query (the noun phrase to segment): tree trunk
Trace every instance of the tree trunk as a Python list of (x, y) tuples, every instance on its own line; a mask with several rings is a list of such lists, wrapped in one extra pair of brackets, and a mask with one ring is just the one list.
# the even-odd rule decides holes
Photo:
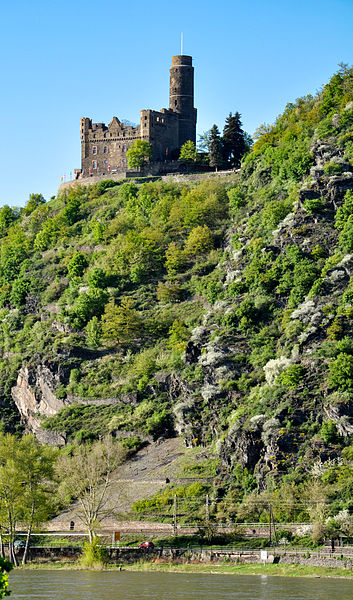
[(0, 554), (1, 558), (5, 559), (5, 555), (4, 548), (3, 539), (1, 529), (0, 531)]
[(9, 543), (9, 547), (10, 559), (14, 566), (18, 566), (18, 563), (14, 547), (14, 543), (13, 536), (11, 536), (11, 540)]
[(35, 510), (34, 501), (32, 504), (30, 520), (29, 521), (26, 539), (26, 543), (22, 560), (22, 565), (26, 565), (27, 560), (29, 545), (30, 538), (33, 524), (34, 508)]

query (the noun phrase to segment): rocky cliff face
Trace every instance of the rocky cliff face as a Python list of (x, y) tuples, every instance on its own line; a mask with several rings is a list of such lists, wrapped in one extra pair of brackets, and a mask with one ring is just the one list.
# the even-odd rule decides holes
[(33, 432), (41, 443), (60, 445), (65, 444), (65, 437), (57, 433), (44, 430), (41, 426), (41, 419), (44, 417), (49, 417), (55, 414), (65, 406), (64, 402), (56, 396), (54, 391), (60, 381), (58, 373), (54, 373), (47, 365), (40, 364), (33, 368), (25, 367), (21, 368), (18, 375), (17, 384), (12, 389), (12, 395), (26, 428), (29, 432)]

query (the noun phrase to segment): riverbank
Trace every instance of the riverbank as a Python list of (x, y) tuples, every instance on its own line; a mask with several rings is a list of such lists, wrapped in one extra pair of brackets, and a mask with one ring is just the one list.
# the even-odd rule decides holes
[[(323, 567), (316, 567), (301, 565), (271, 564), (198, 564), (182, 563), (184, 564), (140, 561), (133, 564), (115, 565), (106, 565), (101, 568), (102, 571), (160, 572), (181, 573), (202, 573), (215, 574), (269, 576), (323, 578), (334, 578), (353, 579), (353, 571), (341, 568)], [(68, 562), (66, 563), (59, 563), (55, 562), (42, 564), (38, 563), (28, 563), (27, 565), (17, 567), (15, 570), (86, 570), (77, 563)]]

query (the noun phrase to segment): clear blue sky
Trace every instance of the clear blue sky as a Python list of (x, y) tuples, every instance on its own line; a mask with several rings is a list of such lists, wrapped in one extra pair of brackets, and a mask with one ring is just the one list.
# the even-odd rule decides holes
[(0, 147), (1, 182), (0, 204), (23, 205), (31, 192), (42, 193), (48, 199), (56, 193), (61, 176), (80, 166), (79, 120), (81, 116), (91, 117), (95, 121), (109, 122), (114, 115), (138, 123), (140, 108), (159, 109), (168, 105), (170, 61), (172, 55), (180, 53), (180, 32), (184, 31), (184, 53), (193, 55), (195, 70), (195, 103), (198, 110), (198, 133), (208, 129), (215, 123), (222, 129), (227, 113), (239, 110), (245, 129), (251, 133), (263, 122), (272, 123), (287, 103), (305, 94), (317, 92), (336, 70), (339, 62), (353, 64), (353, 0), (241, 0), (182, 0), (178, 2), (135, 0), (124, 2), (117, 0), (93, 1), (1, 0), (0, 7), (1, 99), (2, 141)]

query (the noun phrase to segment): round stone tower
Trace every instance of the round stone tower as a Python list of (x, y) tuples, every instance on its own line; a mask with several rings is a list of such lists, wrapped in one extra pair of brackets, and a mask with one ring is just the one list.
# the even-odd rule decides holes
[(170, 108), (179, 115), (179, 147), (183, 145), (186, 141), (190, 140), (196, 143), (196, 123), (197, 111), (194, 107), (194, 69), (192, 65), (192, 57), (185, 55), (172, 56), (172, 65), (170, 69)]

